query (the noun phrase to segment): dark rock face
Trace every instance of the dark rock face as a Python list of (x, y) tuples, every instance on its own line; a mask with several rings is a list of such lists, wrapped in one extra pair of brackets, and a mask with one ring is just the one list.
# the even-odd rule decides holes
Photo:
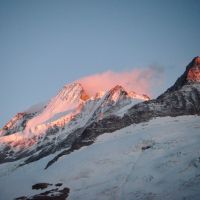
[(152, 148), (152, 146), (151, 145), (147, 145), (145, 146), (144, 146), (140, 149), (143, 151), (147, 150), (148, 149)]
[(59, 187), (63, 185), (62, 183), (59, 183), (55, 184), (55, 186)]
[[(39, 194), (38, 194), (31, 196), (23, 196), (15, 198), (15, 200), (66, 200), (69, 194), (70, 190), (68, 187), (64, 187), (63, 189), (58, 189), (64, 184), (60, 183), (55, 184), (55, 186), (57, 187), (46, 191)], [(32, 189), (45, 189), (49, 186), (51, 186), (54, 184), (44, 183), (38, 183), (34, 185), (33, 184)]]
[(53, 189), (37, 195), (35, 195), (31, 197), (27, 198), (27, 200), (66, 200), (69, 194), (70, 189), (68, 188), (64, 188), (60, 190), (59, 191), (57, 187), (56, 189)]
[(38, 183), (34, 185), (32, 185), (32, 189), (38, 190), (39, 189), (44, 189), (53, 184), (45, 183)]

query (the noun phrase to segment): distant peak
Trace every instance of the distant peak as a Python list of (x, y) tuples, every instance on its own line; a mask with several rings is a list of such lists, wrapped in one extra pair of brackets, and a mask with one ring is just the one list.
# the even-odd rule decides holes
[(126, 92), (124, 88), (120, 85), (117, 85), (110, 90), (111, 92), (122, 91)]
[(111, 89), (108, 93), (109, 97), (109, 99), (115, 102), (116, 102), (121, 98), (122, 98), (128, 94), (122, 86), (118, 85), (117, 85)]
[(190, 62), (186, 68), (186, 72), (187, 71), (190, 69), (200, 65), (200, 56), (196, 56), (198, 57), (194, 57), (191, 62)]
[(172, 87), (171, 87), (164, 93), (157, 98), (160, 98), (166, 93), (171, 92), (178, 90), (184, 86), (184, 85), (195, 84), (199, 84), (200, 82), (200, 56), (196, 56), (198, 57), (193, 58), (193, 60), (188, 64), (184, 73), (180, 76)]
[(84, 89), (82, 85), (78, 82), (73, 82), (75, 83), (67, 84), (66, 84), (60, 92), (59, 91), (58, 98), (62, 98), (60, 99), (70, 101), (72, 102), (77, 101), (81, 99), (81, 100), (86, 101), (88, 98), (89, 100), (89, 94), (88, 96)]
[(198, 56), (194, 58), (191, 63), (187, 66), (186, 71), (187, 77), (186, 75), (186, 80), (189, 82), (200, 82), (200, 57)]
[(74, 82), (69, 84), (64, 85), (64, 88), (79, 88), (83, 89), (83, 86), (78, 82)]
[(200, 64), (200, 56), (198, 56), (193, 59), (195, 64), (198, 65)]

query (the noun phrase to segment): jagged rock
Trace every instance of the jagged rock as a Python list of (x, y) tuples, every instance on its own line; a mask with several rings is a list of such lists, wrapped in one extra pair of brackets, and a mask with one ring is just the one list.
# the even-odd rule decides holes
[(5, 136), (13, 134), (17, 132), (22, 131), (25, 129), (27, 121), (33, 118), (37, 113), (28, 113), (22, 112), (24, 113), (18, 113), (3, 127), (1, 131), (0, 129), (0, 134), (1, 136)]
[(39, 183), (32, 185), (32, 189), (36, 190), (40, 189), (43, 190), (41, 189), (46, 189), (47, 187), (52, 185), (53, 184), (45, 183)]
[(65, 187), (65, 188), (58, 190), (58, 188), (52, 189), (39, 194), (34, 195), (30, 197), (24, 196), (15, 198), (15, 200), (66, 200), (69, 194), (70, 190), (69, 188)]

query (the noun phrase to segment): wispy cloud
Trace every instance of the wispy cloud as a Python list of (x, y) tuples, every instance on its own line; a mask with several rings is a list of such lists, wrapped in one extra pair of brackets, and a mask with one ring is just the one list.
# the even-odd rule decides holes
[(163, 72), (163, 68), (159, 66), (151, 66), (151, 67), (144, 69), (135, 68), (135, 69), (127, 71), (115, 72), (110, 70), (105, 72), (92, 75), (82, 78), (77, 81), (82, 84), (85, 89), (90, 95), (94, 95), (97, 91), (103, 91), (108, 90), (115, 86), (115, 85), (119, 85), (123, 86), (126, 90), (130, 91), (134, 91), (140, 94), (146, 94), (151, 96), (151, 95), (153, 91), (153, 87), (160, 85), (162, 82)]

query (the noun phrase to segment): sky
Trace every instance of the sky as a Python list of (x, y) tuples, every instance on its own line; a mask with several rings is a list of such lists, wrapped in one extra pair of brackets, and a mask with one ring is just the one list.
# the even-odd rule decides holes
[(109, 73), (119, 74), (128, 73), (138, 69), (142, 73), (151, 69), (155, 72), (154, 77), (150, 77), (148, 81), (154, 81), (150, 89), (151, 97), (154, 98), (171, 86), (174, 82), (184, 71), (186, 65), (190, 62), (192, 58), (200, 54), (200, 11), (200, 0), (102, 0), (4, 0), (0, 0), (0, 120), (0, 128), (14, 115), (18, 112), (23, 111), (30, 106), (37, 103), (46, 101), (56, 94), (65, 84), (96, 74)]

